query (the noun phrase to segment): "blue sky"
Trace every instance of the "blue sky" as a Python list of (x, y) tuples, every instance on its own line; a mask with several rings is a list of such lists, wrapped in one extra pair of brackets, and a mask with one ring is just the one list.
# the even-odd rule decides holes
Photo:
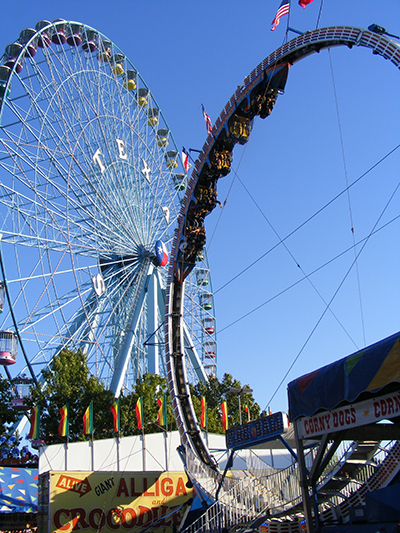
[[(351, 353), (399, 330), (399, 221), (392, 222), (370, 239), (359, 257), (358, 272), (353, 268), (332, 303), (333, 314), (325, 312), (326, 304), (336, 292), (355, 256), (352, 250), (309, 277), (312, 283), (302, 279), (301, 269), (308, 275), (350, 247), (370, 233), (399, 181), (400, 155), (395, 152), (328, 208), (286, 241), (287, 247), (279, 246), (248, 270), (248, 266), (285, 237), (338, 194), (353, 182), (400, 143), (400, 81), (398, 69), (365, 49), (338, 49), (314, 55), (291, 67), (287, 86), (269, 119), (256, 121), (248, 146), (235, 150), (233, 172), (219, 182), (219, 200), (228, 200), (225, 209), (214, 212), (206, 221), (218, 330), (218, 376), (228, 372), (253, 388), (255, 399), (263, 409), (269, 402), (272, 411), (287, 410), (286, 382)], [(274, 33), (269, 26), (281, 1), (204, 0), (200, 2), (140, 0), (106, 2), (50, 1), (30, 2), (17, 0), (1, 15), (0, 34), (3, 47), (16, 39), (23, 28), (33, 27), (38, 20), (62, 18), (82, 22), (101, 31), (123, 50), (149, 85), (179, 146), (200, 150), (206, 138), (201, 106), (203, 102), (213, 123), (234, 91), (253, 68), (285, 41), (286, 18)], [(375, 23), (400, 36), (400, 3), (396, 0), (325, 0), (319, 27), (338, 25), (365, 27)], [(292, 1), (290, 25), (300, 31), (315, 29), (321, 2), (316, 0), (304, 10)], [(398, 215), (399, 193), (395, 194), (379, 225), (392, 221)], [(283, 378), (283, 384), (271, 402), (270, 398)], [(242, 270), (247, 270), (233, 282), (226, 284)], [(260, 305), (260, 310), (240, 319)], [(292, 371), (284, 377), (296, 357)]]

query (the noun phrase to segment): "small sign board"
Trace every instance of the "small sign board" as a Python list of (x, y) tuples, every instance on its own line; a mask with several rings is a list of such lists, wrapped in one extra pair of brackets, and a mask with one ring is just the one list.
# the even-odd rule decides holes
[(398, 391), (393, 393), (381, 396), (327, 411), (320, 412), (310, 417), (304, 417), (297, 420), (298, 435), (302, 439), (311, 438), (334, 432), (357, 427), (400, 416), (400, 395)]
[(228, 449), (238, 449), (249, 448), (256, 444), (260, 444), (275, 439), (286, 431), (289, 426), (288, 418), (286, 414), (281, 412), (278, 412), (271, 415), (250, 422), (246, 424), (231, 428), (226, 431), (226, 445)]
[(153, 471), (149, 472), (83, 471), (51, 471), (41, 475), (42, 494), (48, 492), (48, 497), (42, 499), (38, 509), (43, 522), (40, 529), (49, 533), (71, 533), (78, 530), (82, 533), (126, 533), (139, 533), (148, 530), (154, 533), (172, 533), (178, 529), (185, 512), (186, 506), (193, 497), (195, 489), (187, 487), (188, 478), (184, 472)]

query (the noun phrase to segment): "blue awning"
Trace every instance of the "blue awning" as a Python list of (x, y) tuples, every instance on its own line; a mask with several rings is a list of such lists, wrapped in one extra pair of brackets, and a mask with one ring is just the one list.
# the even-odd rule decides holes
[(303, 416), (311, 416), (320, 410), (330, 410), (340, 406), (371, 397), (379, 391), (390, 392), (400, 386), (400, 333), (397, 333), (351, 355), (296, 379), (288, 384), (289, 416), (291, 421)]

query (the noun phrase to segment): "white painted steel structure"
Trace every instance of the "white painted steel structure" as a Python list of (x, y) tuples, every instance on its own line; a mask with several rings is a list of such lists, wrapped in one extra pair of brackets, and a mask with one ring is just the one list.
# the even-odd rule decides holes
[[(118, 395), (125, 386), (128, 390), (146, 372), (165, 374), (164, 311), (165, 307), (166, 267), (161, 267), (156, 257), (156, 243), (164, 243), (169, 252), (186, 182), (178, 149), (154, 96), (136, 69), (121, 50), (100, 32), (81, 23), (58, 20), (53, 22), (40, 21), (34, 29), (23, 30), (13, 46), (8, 46), (0, 61), (0, 217), (2, 237), (2, 256), (14, 319), (6, 305), (0, 327), (17, 329), (30, 371), (37, 377), (64, 345), (87, 353), (90, 370)], [(206, 379), (204, 344), (209, 337), (203, 329), (203, 320), (214, 313), (200, 307), (199, 296), (206, 289), (198, 285), (194, 272), (190, 296), (185, 301), (187, 316), (186, 341), (189, 372), (193, 380)], [(200, 261), (197, 268), (209, 270), (205, 261)], [(24, 365), (15, 365), (17, 371), (24, 372)]]

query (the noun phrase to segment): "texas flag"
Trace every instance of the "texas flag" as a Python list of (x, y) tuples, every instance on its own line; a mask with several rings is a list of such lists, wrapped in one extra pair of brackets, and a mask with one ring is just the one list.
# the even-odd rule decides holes
[(158, 263), (162, 267), (166, 265), (168, 261), (168, 253), (165, 244), (160, 240), (159, 239), (156, 243), (155, 247), (155, 251)]
[(182, 158), (184, 169), (187, 175), (190, 166), (188, 157), (189, 158), (187, 150), (183, 147), (182, 150)]

